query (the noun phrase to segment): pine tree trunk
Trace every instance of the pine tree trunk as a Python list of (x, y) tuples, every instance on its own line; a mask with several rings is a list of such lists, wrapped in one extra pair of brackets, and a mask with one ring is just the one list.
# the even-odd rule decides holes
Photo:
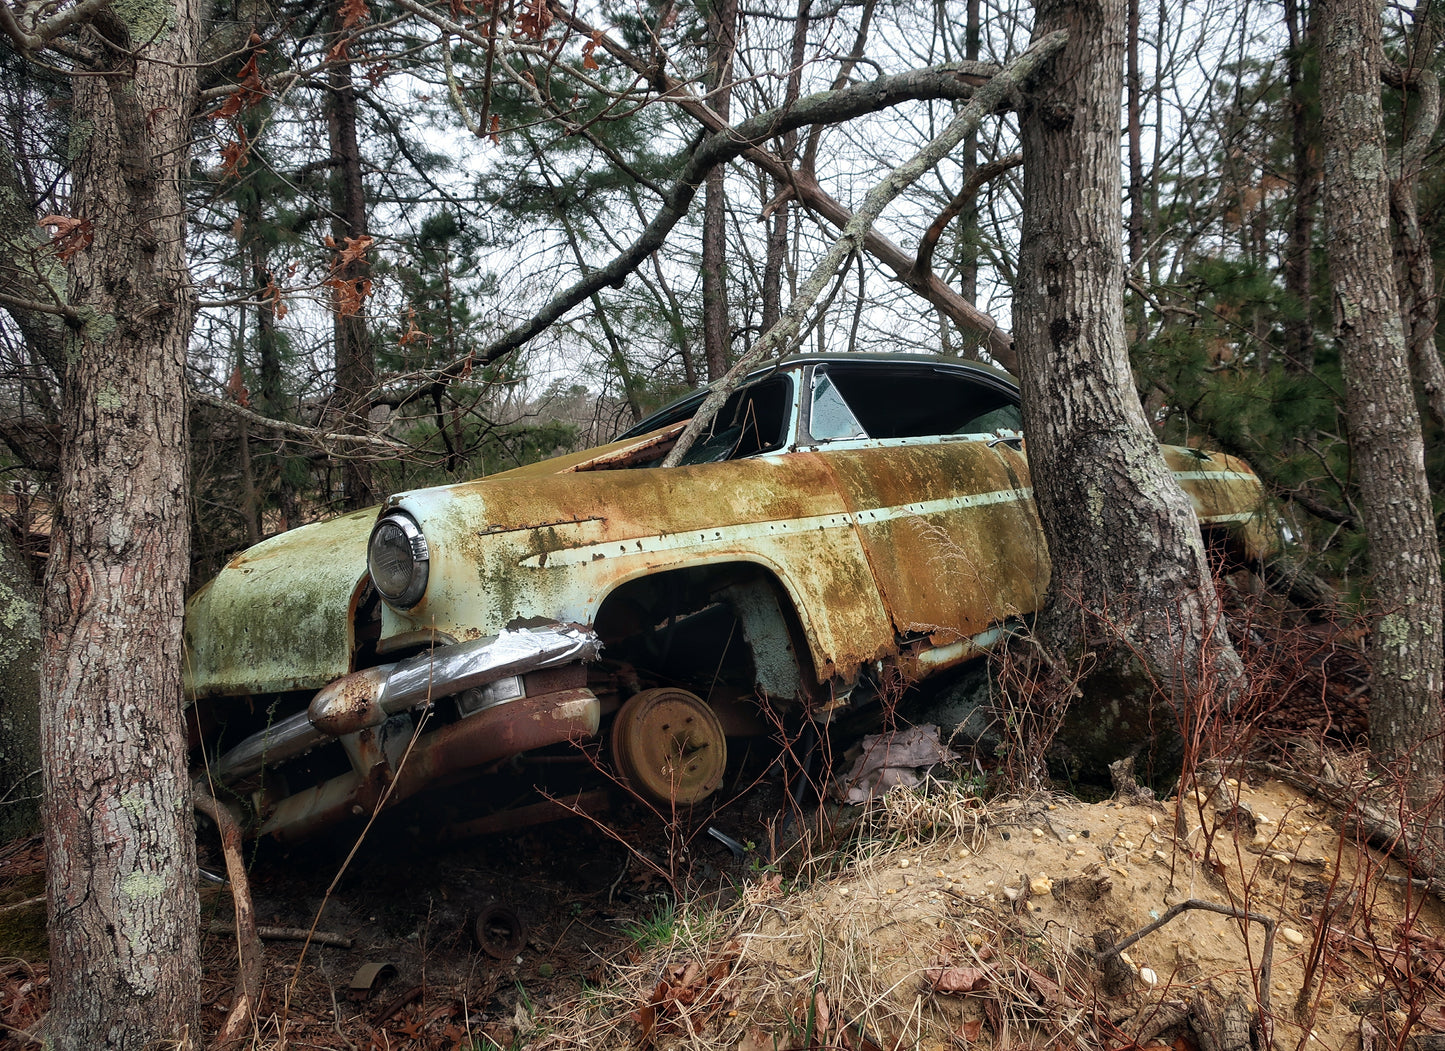
[[(726, 284), (726, 224), (725, 165), (717, 165), (706, 177), (701, 262), (704, 348), (709, 381), (717, 379), (726, 373), (729, 364), (730, 328)], [(733, 60), (736, 43), (738, 9), (737, 0), (712, 0), (707, 6), (710, 74), (708, 78), (709, 103), (724, 123), (729, 119)]]
[[(1146, 206), (1144, 190), (1145, 183), (1142, 156), (1142, 126), (1141, 122), (1142, 88), (1139, 53), (1140, 8), (1138, 0), (1127, 0), (1127, 26), (1126, 30), (1127, 66), (1126, 76), (1127, 94), (1127, 148), (1129, 175), (1128, 194), (1129, 205), (1128, 226), (1128, 263), (1131, 270), (1137, 272), (1141, 270), (1144, 256), (1144, 218)], [(1142, 340), (1142, 324), (1134, 336)], [(1142, 309), (1138, 312), (1142, 321), (1143, 313)]]
[(197, 1045), (198, 905), (181, 684), (183, 598), (188, 569), (186, 355), (196, 305), (186, 265), (183, 182), (189, 157), (199, 21), (195, 0), (176, 0), (102, 9), (85, 41), (101, 68), (73, 78), (72, 215), (90, 222), (94, 241), (69, 260), (69, 300), (85, 320), (68, 338), (62, 426), (61, 471), (45, 590), (42, 728), (52, 1004), (45, 1031), (47, 1045), (62, 1049), (141, 1048), (161, 1040)]
[(1371, 553), (1372, 612), (1371, 749), (1380, 766), (1393, 769), (1412, 803), (1423, 804), (1441, 790), (1442, 770), (1440, 693), (1442, 684), (1441, 585), (1439, 550), (1425, 469), (1423, 435), (1411, 385), (1406, 344), (1392, 272), (1384, 125), (1380, 98), (1381, 7), (1371, 0), (1322, 0), (1320, 11), (1323, 35), (1321, 66), (1324, 143), (1324, 197), (1337, 339), (1345, 381), (1350, 450), (1361, 497), (1361, 514)]
[[(789, 185), (788, 180), (773, 178), (772, 183), (775, 205), (771, 220), (767, 220), (766, 255), (762, 282), (760, 331), (767, 332), (782, 316), (782, 278), (787, 250), (791, 199), (782, 196)], [(795, 16), (789, 62), (789, 70), (783, 103), (787, 107), (795, 104), (800, 94), (802, 70), (806, 53), (807, 36), (811, 21), (811, 0), (799, 0)], [(790, 172), (797, 161), (797, 131), (790, 130), (782, 136), (779, 156)]]
[(1431, 66), (1439, 46), (1438, 18), (1428, 0), (1420, 0), (1414, 13), (1414, 29), (1405, 52), (1410, 65), (1400, 71), (1398, 87), (1402, 89), (1405, 130), (1397, 164), (1392, 165), (1390, 196), (1395, 235), (1394, 243), (1397, 287), (1413, 373), (1426, 396), (1426, 405), (1438, 425), (1445, 426), (1445, 371), (1435, 339), (1438, 320), (1438, 299), (1432, 248), (1426, 227), (1421, 223), (1419, 211), (1419, 183), (1441, 121), (1440, 81)]
[[(1047, 650), (1070, 659), (1088, 651), (1101, 658), (1095, 668), (1122, 676), (1104, 701), (1143, 705), (1144, 713), (1116, 713), (1137, 738), (1146, 732), (1155, 683), (1177, 707), (1199, 692), (1234, 689), (1241, 667), (1217, 617), (1216, 598), (1194, 511), (1166, 465), (1141, 409), (1127, 358), (1122, 299), (1124, 272), (1119, 144), (1125, 19), (1124, 0), (1040, 0), (1035, 6), (1034, 39), (1063, 28), (1069, 32), (1068, 45), (1036, 79), (1021, 114), (1024, 183), (1019, 278), (1015, 294), (1014, 329), (1020, 359), (1029, 459), (1052, 564), (1051, 586), (1035, 626)], [(1125, 735), (1117, 726), (1099, 726), (1123, 748)], [(1101, 707), (1092, 721), (1097, 725), (1111, 721)], [(1134, 657), (1148, 673), (1139, 676)]]
[[(978, 306), (979, 248), (980, 231), (978, 202), (975, 196), (966, 205), (959, 219), (959, 240), (961, 248), (959, 271), (959, 292), (966, 302), (973, 306)], [(981, 36), (980, 0), (967, 0), (965, 16), (965, 60), (970, 62), (979, 60)], [(976, 131), (970, 134), (965, 141), (961, 160), (963, 181), (966, 186), (975, 175), (978, 167), (978, 135)]]
[[(333, 0), (331, 25), (338, 38), (336, 54), (328, 71), (328, 124), (335, 168), (332, 174), (333, 237), (338, 251), (368, 236), (368, 216), (358, 135), (357, 100), (346, 39), (349, 35), (338, 1)], [(342, 293), (338, 285), (334, 311), (335, 395), (343, 419), (342, 428), (351, 433), (365, 433), (369, 428), (368, 415), (375, 378), (375, 360), (364, 308), (371, 274), (365, 253), (340, 264), (334, 277), (347, 285), (355, 293)], [(349, 511), (366, 507), (377, 501), (370, 463), (362, 457), (348, 457), (342, 465), (343, 503)]]
[(1289, 37), (1286, 72), (1290, 108), (1294, 193), (1290, 230), (1284, 252), (1284, 279), (1290, 307), (1299, 313), (1285, 322), (1285, 368), (1292, 374), (1303, 375), (1313, 371), (1315, 358), (1313, 317), (1310, 305), (1313, 299), (1314, 271), (1313, 263), (1315, 212), (1318, 207), (1320, 178), (1317, 145), (1318, 123), (1318, 85), (1306, 81), (1305, 55), (1314, 48), (1316, 20), (1312, 11), (1302, 10), (1301, 0), (1284, 0), (1284, 14)]

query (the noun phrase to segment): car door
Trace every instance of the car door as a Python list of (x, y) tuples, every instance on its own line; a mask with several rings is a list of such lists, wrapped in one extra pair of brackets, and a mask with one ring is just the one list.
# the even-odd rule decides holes
[(1048, 581), (1048, 561), (1023, 448), (1015, 388), (991, 373), (956, 364), (888, 361), (851, 364), (835, 361), (813, 368), (804, 424), (805, 435), (831, 467), (860, 536), (900, 643), (918, 642), (912, 649), (943, 648), (963, 658), (972, 652), (960, 644), (985, 632), (998, 621), (1037, 609)]

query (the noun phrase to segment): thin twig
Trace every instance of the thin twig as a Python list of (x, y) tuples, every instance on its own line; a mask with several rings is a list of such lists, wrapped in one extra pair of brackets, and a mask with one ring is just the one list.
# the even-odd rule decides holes
[(1272, 970), (1272, 953), (1277, 921), (1264, 914), (1208, 902), (1198, 899), (1188, 899), (1172, 906), (1158, 919), (1108, 948), (1095, 953), (1095, 963), (1101, 967), (1108, 958), (1119, 954), (1149, 934), (1157, 930), (1185, 911), (1200, 910), (1260, 923), (1266, 928), (1260, 972), (1258, 1013), (1264, 1047), (1272, 1046), (1272, 1024), (1269, 1011), (1270, 986)]

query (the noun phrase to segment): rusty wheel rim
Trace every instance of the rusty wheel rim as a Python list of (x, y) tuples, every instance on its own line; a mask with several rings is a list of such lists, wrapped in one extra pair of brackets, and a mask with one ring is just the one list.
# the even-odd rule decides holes
[(667, 807), (675, 804), (692, 805), (712, 795), (721, 783), (726, 765), (726, 739), (719, 719), (705, 701), (690, 692), (672, 687), (642, 691), (626, 701), (615, 718), (611, 736), (611, 750), (618, 771), (634, 792), (653, 803)]

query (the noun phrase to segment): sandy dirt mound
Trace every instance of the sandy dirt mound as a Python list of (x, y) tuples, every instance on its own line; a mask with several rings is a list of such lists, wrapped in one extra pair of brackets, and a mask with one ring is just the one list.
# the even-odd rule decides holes
[[(1418, 1034), (1442, 1027), (1440, 907), (1331, 822), (1323, 811), (1287, 785), (1229, 780), (1209, 799), (1193, 794), (1161, 806), (1045, 799), (988, 807), (948, 785), (934, 785), (928, 796), (896, 791), (881, 805), (840, 871), (802, 887), (766, 871), (748, 881), (741, 906), (700, 926), (679, 927), (665, 950), (640, 954), (592, 1008), (543, 1020), (551, 1035), (515, 1033), (543, 1045), (757, 1048), (876, 1048), (1169, 1046), (1219, 1048), (1274, 1047), (1358, 1048), (1361, 1032), (1384, 1047), (1411, 1026)], [(1109, 962), (1098, 953), (1186, 904), (1183, 910)]]
[[(258, 913), (265, 924), (308, 928), (316, 917), (344, 946), (268, 942), (265, 994), (251, 1047), (434, 1049), (672, 1047), (745, 1051), (791, 1048), (1161, 1048), (1230, 1051), (1264, 1047), (1371, 1051), (1413, 1040), (1423, 1050), (1445, 1026), (1445, 951), (1439, 902), (1341, 828), (1340, 819), (1285, 784), (1244, 779), (1163, 803), (1085, 803), (1059, 797), (983, 802), (957, 781), (896, 789), (865, 807), (832, 809), (791, 852), (767, 864), (767, 824), (776, 829), (777, 800), (727, 824), (735, 835), (755, 826), (752, 848), (736, 862), (700, 829), (679, 856), (679, 843), (616, 811), (608, 816), (613, 834), (577, 821), (432, 854), (380, 847), (358, 859), (321, 910), (335, 861), (308, 855), (263, 858), (252, 868)], [(0, 959), (0, 1047), (21, 1047), (45, 1006), (44, 963)], [(227, 894), (212, 892), (207, 913), (206, 1025), (217, 1027), (228, 1005), (236, 965)], [(518, 944), (486, 951), (475, 938), (476, 918), (497, 902), (513, 910)], [(682, 864), (713, 892), (676, 904), (659, 872)], [(10, 861), (31, 883), (0, 877), (0, 888), (32, 901), (39, 861), (33, 850)], [(1110, 959), (1099, 953), (1187, 904), (1194, 904)], [(370, 989), (348, 989), (367, 963), (393, 965)]]

